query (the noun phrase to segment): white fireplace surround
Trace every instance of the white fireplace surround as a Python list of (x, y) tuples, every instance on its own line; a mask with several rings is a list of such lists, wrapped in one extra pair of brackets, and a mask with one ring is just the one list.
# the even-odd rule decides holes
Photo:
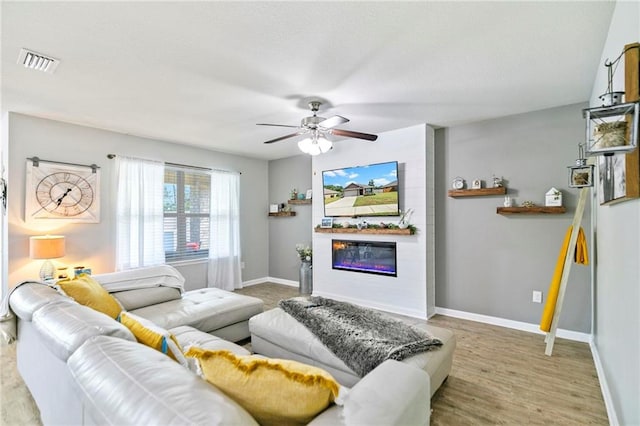
[[(421, 125), (380, 134), (378, 140), (374, 142), (347, 139), (334, 143), (334, 149), (328, 153), (312, 158), (312, 187), (314, 195), (312, 222), (314, 227), (320, 224), (324, 211), (319, 194), (323, 194), (322, 181), (322, 171), (397, 160), (399, 165), (398, 173), (400, 208), (404, 211), (411, 207), (414, 211), (410, 223), (418, 228), (418, 232), (414, 235), (313, 233), (314, 263), (313, 270), (314, 294), (420, 318), (427, 318), (435, 313), (434, 234), (434, 131), (430, 126)], [(332, 269), (332, 239), (396, 242), (397, 277), (360, 273)], [(368, 223), (398, 223), (399, 216), (387, 217), (363, 217)], [(334, 223), (354, 222), (358, 219), (344, 218), (335, 218)]]

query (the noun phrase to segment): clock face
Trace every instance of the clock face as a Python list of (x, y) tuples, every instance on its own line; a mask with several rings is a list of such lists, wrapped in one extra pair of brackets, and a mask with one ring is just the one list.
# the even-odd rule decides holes
[(48, 175), (39, 182), (36, 187), (36, 198), (40, 206), (47, 211), (65, 217), (70, 217), (77, 216), (86, 211), (91, 207), (94, 199), (94, 194), (93, 189), (87, 180), (77, 174), (66, 172), (57, 172)]
[(40, 160), (36, 166), (28, 159), (27, 164), (27, 181), (25, 207), (25, 218), (27, 222), (56, 219), (74, 222), (98, 223), (100, 211), (99, 198), (100, 172), (99, 168), (92, 169), (91, 167), (70, 165)]
[(461, 177), (456, 177), (453, 181), (452, 185), (454, 189), (459, 190), (464, 188), (464, 183), (465, 185), (464, 179), (460, 178)]

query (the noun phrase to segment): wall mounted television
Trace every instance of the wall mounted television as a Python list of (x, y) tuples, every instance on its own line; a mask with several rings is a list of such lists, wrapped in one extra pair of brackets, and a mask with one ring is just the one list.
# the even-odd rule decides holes
[(398, 192), (398, 161), (388, 162), (323, 171), (322, 171), (324, 216), (329, 217), (391, 216), (398, 216), (400, 212)]

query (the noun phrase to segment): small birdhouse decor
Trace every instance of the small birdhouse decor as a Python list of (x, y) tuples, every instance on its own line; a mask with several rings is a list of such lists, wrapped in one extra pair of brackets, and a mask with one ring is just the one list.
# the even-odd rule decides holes
[(545, 206), (562, 206), (562, 193), (558, 190), (553, 187), (546, 193), (545, 198)]

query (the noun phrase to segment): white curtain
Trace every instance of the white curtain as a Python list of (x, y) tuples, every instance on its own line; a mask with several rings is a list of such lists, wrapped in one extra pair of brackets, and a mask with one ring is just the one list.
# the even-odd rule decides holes
[(211, 178), (210, 242), (209, 253), (208, 276), (208, 287), (215, 287), (231, 291), (242, 287), (239, 215), (239, 206), (240, 178), (239, 173), (219, 171), (211, 171)]
[(145, 266), (151, 266), (165, 263), (165, 256), (163, 242), (163, 200), (164, 178), (164, 163), (155, 161), (116, 156), (116, 173), (117, 179), (116, 270), (122, 270)]

